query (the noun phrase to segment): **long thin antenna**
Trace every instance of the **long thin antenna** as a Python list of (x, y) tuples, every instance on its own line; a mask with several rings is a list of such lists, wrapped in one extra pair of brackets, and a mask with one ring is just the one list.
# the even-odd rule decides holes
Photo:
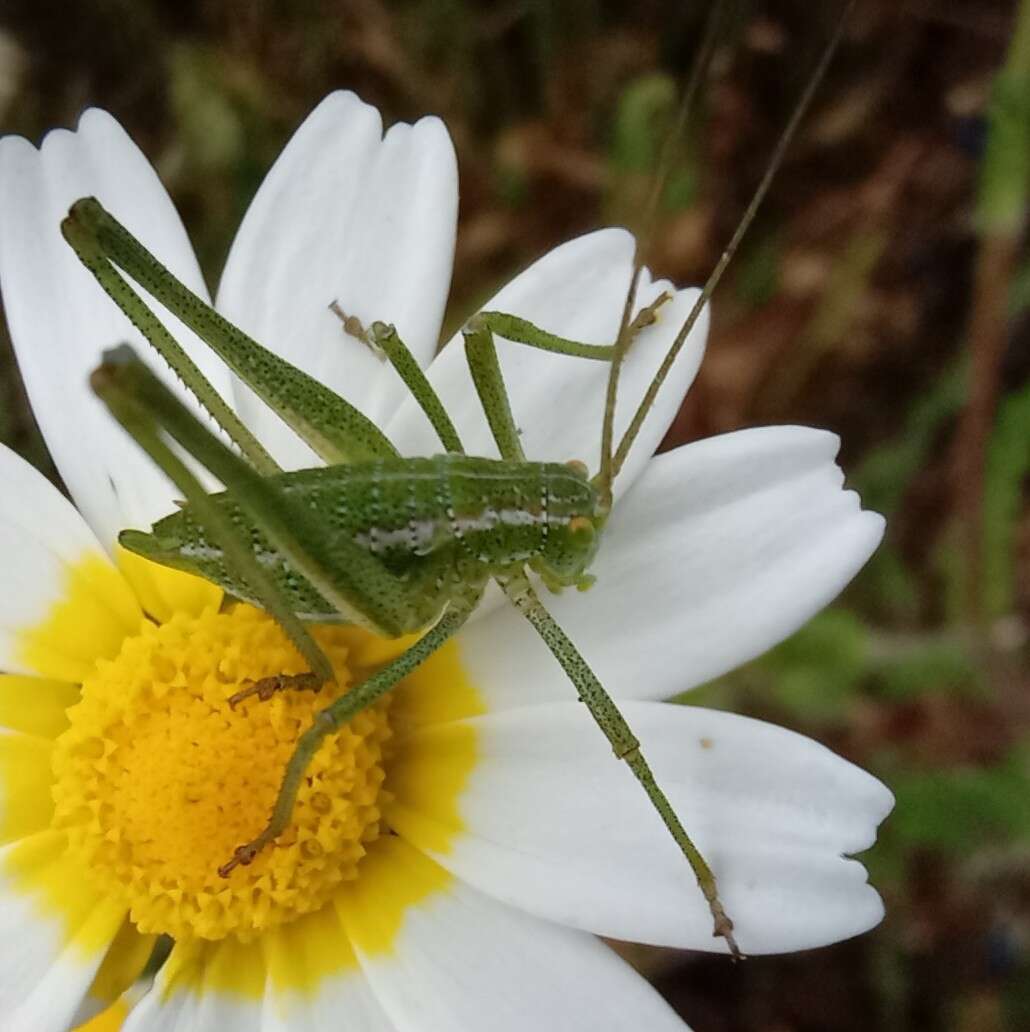
[(777, 144), (768, 167), (732, 238), (710, 276), (639, 405), (624, 435), (612, 460), (611, 477), (617, 476), (642, 425), (661, 387), (685, 342), (747, 232), (779, 169), (796, 131), (807, 111), (843, 37), (846, 25), (857, 0), (848, 0), (839, 18), (834, 31), (818, 62), (792, 115)]
[(695, 98), (714, 49), (726, 0), (719, 0), (712, 7), (706, 22), (704, 38), (692, 65), (690, 76), (674, 125), (666, 137), (645, 206), (639, 234), (636, 238), (633, 266), (616, 339), (614, 354), (610, 366), (602, 428), (600, 467), (597, 480), (602, 502), (608, 508), (611, 503), (611, 486), (614, 478), (613, 459), (614, 419), (619, 375), (631, 335), (630, 331), (644, 259), (641, 241), (650, 239), (655, 224), (662, 195), (667, 184), (677, 147), (685, 130)]

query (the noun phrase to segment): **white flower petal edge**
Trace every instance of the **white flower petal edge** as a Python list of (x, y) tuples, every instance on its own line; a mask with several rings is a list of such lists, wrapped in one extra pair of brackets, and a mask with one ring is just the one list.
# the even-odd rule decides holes
[[(523, 1032), (527, 1029), (561, 1030), (565, 1032), (629, 1032), (640, 1028), (653, 1032), (684, 1032), (685, 1026), (651, 986), (592, 936), (546, 923), (504, 906), (457, 882), (407, 911), (390, 953), (370, 952), (363, 947), (363, 936), (370, 932), (375, 939), (376, 899), (360, 896), (361, 882), (355, 908), (342, 914), (364, 971), (385, 1010), (403, 1032)], [(395, 851), (398, 866), (410, 866), (413, 877), (432, 862), (401, 842)]]
[(46, 892), (36, 894), (34, 888), (43, 884), (56, 885), (77, 881), (81, 875), (63, 855), (63, 838), (48, 830), (35, 837), (39, 840), (53, 840), (52, 846), (45, 843), (37, 863), (21, 877), (14, 878), (7, 869), (10, 852), (23, 846), (23, 842), (0, 848), (0, 985), (0, 1009), (7, 1032), (65, 1032), (87, 992), (109, 946), (124, 919), (125, 909), (92, 895), (85, 887), (78, 893), (75, 913), (66, 909), (60, 918), (47, 913)]
[[(618, 698), (667, 698), (725, 673), (786, 638), (832, 600), (864, 564), (883, 536), (884, 520), (877, 514), (861, 510), (857, 494), (842, 489), (843, 475), (833, 460), (840, 440), (829, 432), (786, 426), (744, 430), (696, 442), (654, 458), (628, 496), (616, 505), (592, 568), (598, 583), (586, 593), (569, 592), (543, 599), (610, 692)], [(506, 607), (461, 631), (462, 658), (475, 681), (488, 696), (490, 710), (553, 701), (569, 690), (553, 658), (525, 621)]]
[(342, 1032), (397, 1032), (396, 1027), (384, 1014), (375, 1000), (365, 979), (360, 974), (347, 979), (331, 979), (319, 986), (317, 990), (286, 1005), (272, 992), (257, 1001), (208, 989), (165, 996), (160, 977), (154, 988), (132, 1011), (123, 1028), (123, 1032), (296, 1032)]
[(261, 1001), (238, 998), (211, 990), (194, 993), (177, 993), (165, 998), (162, 994), (160, 974), (154, 987), (131, 1012), (121, 1032), (265, 1032), (276, 1025), (263, 1022), (261, 1014)]
[[(354, 403), (379, 425), (395, 408), (406, 389), (387, 364), (365, 345), (348, 336), (328, 306), (336, 299), (343, 310), (368, 324), (376, 320), (392, 323), (422, 364), (428, 364), (436, 348), (451, 276), (457, 216), (457, 170), (453, 146), (442, 122), (430, 116), (413, 125), (397, 124), (383, 136), (379, 113), (351, 93), (337, 92), (325, 98), (295, 133), (262, 184), (235, 238), (218, 293), (218, 309), (232, 322)], [(288, 467), (318, 465), (311, 452), (281, 422), (237, 381), (239, 408), (244, 420)]]
[[(0, 280), (9, 328), (32, 407), (54, 460), (77, 505), (106, 548), (111, 549), (118, 531), (127, 526), (143, 527), (173, 509), (174, 488), (121, 429), (88, 390), (87, 379), (104, 350), (126, 340), (137, 344), (152, 366), (174, 384), (174, 379), (79, 261), (60, 233), (59, 226), (73, 200), (93, 194), (190, 288), (206, 298), (206, 289), (184, 229), (168, 196), (146, 159), (110, 114), (92, 108), (82, 115), (76, 133), (58, 129), (48, 134), (38, 151), (22, 137), (0, 139)], [(231, 382), (223, 366), (184, 326), (168, 316), (166, 326), (223, 395)]]
[[(459, 804), (460, 829), (447, 852), (434, 852), (442, 824), (454, 823), (410, 777), (395, 786), (398, 801), (387, 817), (400, 833), (459, 877), (496, 898), (553, 921), (620, 939), (725, 952), (725, 943), (712, 937), (712, 919), (690, 870), (628, 769), (616, 759), (582, 707), (574, 703), (523, 708), (421, 731), (419, 771), (432, 762), (446, 763), (448, 740), (474, 726), (480, 758)], [(869, 847), (894, 800), (882, 783), (817, 743), (785, 729), (737, 715), (684, 706), (634, 702), (622, 707), (661, 786), (718, 878), (720, 896), (735, 923), (740, 949), (749, 954), (786, 952), (828, 944), (861, 933), (882, 919), (882, 904), (860, 864), (845, 857)]]
[(245, 944), (234, 941), (177, 944), (150, 991), (127, 1022), (125, 1032), (216, 1032), (238, 1028), (253, 1032), (287, 1032), (296, 1028), (316, 1032), (337, 1032), (344, 1024), (348, 1032), (396, 1032), (362, 972), (334, 904), (329, 903), (324, 909)]
[[(319, 915), (317, 920), (323, 931), (336, 924), (331, 934), (307, 937), (295, 928), (278, 931), (262, 941), (244, 945), (215, 943), (195, 952), (184, 962), (174, 955), (158, 975), (153, 988), (134, 1009), (123, 1032), (222, 1032), (239, 1029), (243, 1032), (288, 1032), (297, 1028), (312, 1032), (337, 1032), (344, 1024), (348, 1032), (396, 1032), (396, 1026), (388, 1019), (358, 965), (338, 918)], [(342, 970), (315, 978), (306, 988), (282, 992), (269, 967), (299, 971), (324, 969), (327, 960), (340, 959)], [(255, 993), (227, 991), (217, 984), (223, 970), (240, 981), (241, 976), (259, 990)], [(332, 956), (312, 955), (319, 949), (332, 951)]]
[[(91, 668), (97, 655), (116, 647), (120, 635), (134, 631), (143, 616), (131, 593), (114, 570), (102, 548), (75, 508), (37, 471), (8, 448), (0, 445), (0, 551), (4, 565), (4, 585), (0, 595), (0, 672), (38, 674), (75, 681)], [(90, 592), (99, 620), (76, 635), (70, 628), (54, 628), (61, 640), (50, 640), (48, 653), (62, 655), (61, 668), (41, 669), (33, 663), (32, 649), (27, 647), (26, 635), (38, 631), (54, 607), (66, 601), (73, 569), (84, 571), (91, 562), (97, 575), (80, 579), (81, 588)], [(99, 627), (111, 628), (109, 645), (98, 642), (96, 635)]]
[[(625, 229), (603, 229), (560, 245), (520, 274), (482, 307), (524, 317), (546, 331), (584, 343), (611, 344), (616, 337), (632, 267), (635, 242)], [(498, 355), (526, 457), (535, 461), (584, 460), (593, 472), (597, 468), (609, 363), (554, 354), (499, 340)], [(675, 297), (660, 310), (658, 322), (638, 334), (621, 374), (616, 424), (616, 443), (700, 292), (694, 289), (675, 291), (667, 281), (652, 281), (645, 270), (641, 279), (637, 305), (649, 303), (664, 289)], [(461, 334), (456, 335), (433, 362), (427, 374), (454, 422), (469, 455), (498, 455), (468, 370)], [(643, 427), (616, 487), (626, 492), (661, 441), (700, 365), (708, 325), (707, 310), (697, 322)], [(408, 397), (385, 430), (404, 455), (439, 453), (442, 449), (414, 400)]]
[[(262, 1010), (260, 1032), (295, 1032), (298, 1028), (310, 1032), (341, 1032), (341, 1015), (346, 1015), (346, 1032), (397, 1032), (398, 1028), (387, 1016), (363, 973), (354, 971), (328, 977), (312, 992), (296, 993), (286, 999), (271, 992), (265, 997)], [(146, 1032), (159, 1026), (140, 1024), (140, 1032)], [(184, 1026), (184, 1031), (194, 1032), (195, 1026)], [(211, 1032), (216, 1032), (221, 1026), (212, 1026)]]

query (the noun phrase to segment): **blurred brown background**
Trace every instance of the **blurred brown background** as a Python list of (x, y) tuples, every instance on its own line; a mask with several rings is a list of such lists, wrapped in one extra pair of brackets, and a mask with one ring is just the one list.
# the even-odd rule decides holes
[[(1026, 490), (1030, 459), (1030, 269), (1020, 236), (1030, 169), (1030, 3), (1011, 0), (862, 0), (825, 85), (717, 299), (708, 357), (666, 444), (766, 422), (805, 422), (838, 431), (850, 482), (889, 519), (888, 541), (843, 600), (770, 655), (690, 697), (802, 729), (878, 774), (895, 790), (899, 803), (868, 863), (889, 907), (883, 927), (855, 941), (808, 954), (731, 964), (710, 957), (625, 949), (699, 1032), (804, 1032), (873, 1029), (974, 1032), (1030, 1028), (1030, 735), (1026, 655), (1030, 592), (1030, 522)], [(326, 91), (347, 86), (381, 108), (387, 122), (434, 113), (444, 116), (458, 146), (462, 219), (449, 324), (454, 326), (518, 268), (565, 238), (610, 222), (634, 222), (702, 34), (709, 3), (589, 0), (276, 2), (272, 0), (86, 0), (75, 4), (6, 0), (0, 8), (0, 130), (38, 138), (93, 103), (113, 111), (154, 162), (182, 213), (212, 287), (247, 202), (289, 134)], [(837, 2), (731, 0), (691, 127), (678, 148), (649, 255), (656, 270), (681, 284), (703, 280), (729, 238), (833, 24)], [(6, 339), (0, 339), (0, 437), (53, 475), (18, 383)]]

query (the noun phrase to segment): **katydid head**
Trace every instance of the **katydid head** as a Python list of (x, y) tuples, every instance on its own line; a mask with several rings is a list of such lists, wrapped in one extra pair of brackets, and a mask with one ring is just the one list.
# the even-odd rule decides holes
[(547, 533), (541, 550), (528, 564), (540, 577), (549, 590), (557, 592), (566, 586), (584, 590), (593, 584), (594, 578), (587, 571), (597, 553), (608, 512), (589, 477), (586, 465), (577, 459), (567, 463), (560, 479), (552, 482), (547, 511)]

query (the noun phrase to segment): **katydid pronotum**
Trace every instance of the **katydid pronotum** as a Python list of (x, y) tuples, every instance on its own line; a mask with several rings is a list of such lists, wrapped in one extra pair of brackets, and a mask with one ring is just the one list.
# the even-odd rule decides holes
[[(125, 344), (108, 352), (91, 385), (117, 419), (184, 493), (183, 508), (157, 522), (150, 533), (124, 531), (119, 541), (137, 554), (212, 580), (233, 596), (262, 606), (280, 623), (310, 667), (307, 674), (272, 676), (240, 690), (230, 703), (255, 695), (264, 700), (278, 690), (317, 690), (335, 675), (305, 624), (345, 620), (387, 638), (422, 632), (415, 644), (323, 709), (298, 739), (269, 822), (219, 869), (228, 878), (237, 865), (248, 865), (287, 828), (305, 769), (321, 741), (391, 689), (453, 635), (475, 610), (489, 581), (494, 580), (548, 646), (619, 758), (627, 764), (689, 864), (712, 913), (714, 931), (740, 956), (712, 871), (674, 812), (618, 707), (538, 597), (531, 574), (551, 590), (591, 587), (589, 572), (611, 507), (613, 484), (664, 379), (754, 214), (838, 40), (838, 29), (783, 136), (747, 214), (674, 342), (617, 448), (612, 437), (619, 367), (640, 330), (658, 317), (665, 295), (635, 312), (639, 254), (614, 344), (567, 341), (508, 313), (480, 312), (463, 330), (469, 368), (501, 460), (467, 456), (453, 424), (429, 382), (391, 324), (379, 321), (366, 328), (328, 299), (346, 331), (385, 356), (400, 376), (436, 431), (444, 453), (432, 458), (404, 458), (361, 411), (236, 328), (178, 281), (92, 197), (76, 201), (62, 226), (65, 237), (99, 282), (214, 418), (235, 446), (230, 447), (203, 425)], [(517, 344), (610, 364), (599, 472), (591, 479), (584, 464), (531, 462), (523, 453), (497, 359), (494, 334)], [(122, 273), (197, 333), (327, 464), (318, 468), (285, 473), (216, 393)], [(209, 495), (169, 439), (223, 483), (225, 492)]]

